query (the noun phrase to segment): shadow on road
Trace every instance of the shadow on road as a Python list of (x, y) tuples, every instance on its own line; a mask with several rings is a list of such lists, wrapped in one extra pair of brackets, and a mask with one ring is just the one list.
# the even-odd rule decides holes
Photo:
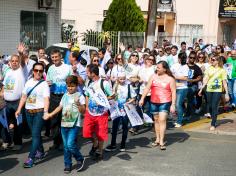
[(4, 159), (0, 159), (0, 174), (2, 174), (7, 171), (15, 167), (19, 162), (17, 158), (8, 158)]

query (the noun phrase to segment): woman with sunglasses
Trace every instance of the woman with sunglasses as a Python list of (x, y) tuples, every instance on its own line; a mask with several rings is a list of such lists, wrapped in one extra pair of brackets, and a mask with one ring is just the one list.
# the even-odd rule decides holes
[(225, 70), (223, 68), (223, 63), (222, 59), (218, 56), (213, 56), (211, 60), (212, 60), (212, 66), (208, 67), (210, 68), (206, 70), (203, 81), (203, 86), (198, 93), (200, 97), (202, 95), (202, 91), (205, 86), (207, 86), (206, 95), (207, 93), (207, 99), (209, 107), (210, 114), (212, 119), (210, 130), (215, 130), (216, 126), (217, 117), (218, 111), (219, 102), (224, 88), (225, 92), (225, 100), (229, 102), (229, 98), (227, 84), (227, 74)]
[(119, 72), (120, 73), (121, 73), (125, 72), (124, 65), (125, 65), (125, 61), (123, 57), (122, 58), (122, 54), (117, 54), (115, 57), (114, 62), (115, 60), (115, 64), (112, 70), (111, 75), (111, 79), (112, 83), (115, 83), (116, 79), (117, 80)]
[(30, 152), (28, 158), (24, 163), (24, 168), (29, 168), (33, 167), (35, 161), (39, 159), (41, 159), (45, 156), (44, 149), (42, 144), (41, 133), (44, 122), (44, 117), (48, 112), (50, 91), (47, 82), (43, 80), (44, 66), (42, 63), (35, 63), (33, 66), (33, 78), (27, 81), (23, 90), (21, 99), (17, 110), (15, 114), (16, 117), (20, 117), (19, 116), (24, 105), (25, 105), (27, 121), (31, 131), (32, 135), (32, 142)]
[(99, 63), (99, 59), (98, 55), (94, 55), (91, 59), (91, 64), (98, 65), (99, 69), (99, 77), (104, 78), (105, 80), (106, 76), (105, 71), (101, 66)]
[[(155, 56), (153, 55), (145, 55), (144, 58), (144, 67), (141, 68), (138, 75), (140, 79), (139, 81), (141, 85), (140, 84), (139, 97), (141, 97), (143, 93), (145, 88), (147, 85), (148, 81), (155, 72), (155, 68), (156, 69), (154, 65), (156, 65), (155, 58)], [(146, 109), (148, 115), (151, 116), (150, 111), (150, 100), (151, 92), (149, 92), (145, 98), (144, 101), (144, 106), (145, 108), (146, 104), (148, 105), (149, 109)]]
[[(210, 64), (205, 61), (207, 61), (207, 57), (205, 53), (204, 52), (200, 52), (197, 57), (196, 64), (198, 66), (201, 68), (203, 75), (204, 73), (210, 66)], [(196, 99), (197, 103), (196, 105), (196, 109), (195, 113), (197, 114), (201, 112), (202, 108), (201, 110), (202, 100), (202, 96), (200, 96), (196, 95)], [(207, 101), (206, 94), (204, 91), (203, 94), (205, 99), (206, 105), (206, 110), (204, 116), (209, 117), (210, 117), (210, 115)], [(198, 86), (199, 91), (201, 89), (203, 85), (203, 81), (199, 81)]]
[[(126, 77), (128, 81), (132, 86), (132, 87), (136, 93), (137, 94), (138, 94), (139, 86), (139, 77), (138, 75), (141, 67), (140, 66), (138, 63), (139, 63), (139, 56), (137, 51), (134, 51), (130, 56), (128, 62), (129, 62), (125, 67)], [(128, 131), (131, 132), (133, 134), (138, 134), (137, 129), (138, 128), (132, 128)]]

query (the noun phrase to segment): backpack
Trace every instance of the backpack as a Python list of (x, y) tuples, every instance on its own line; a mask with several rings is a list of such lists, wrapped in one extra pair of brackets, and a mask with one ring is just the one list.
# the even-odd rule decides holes
[[(105, 95), (107, 96), (107, 94), (105, 90), (103, 82), (104, 82), (104, 79), (101, 79), (100, 86), (100, 87)], [(89, 86), (92, 82), (92, 80), (89, 80), (88, 84), (88, 88)]]

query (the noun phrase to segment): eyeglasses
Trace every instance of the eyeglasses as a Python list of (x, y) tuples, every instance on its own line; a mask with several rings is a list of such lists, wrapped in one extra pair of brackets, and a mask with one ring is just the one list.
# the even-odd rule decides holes
[(154, 61), (154, 59), (152, 58), (147, 58), (147, 60)]
[(36, 69), (32, 70), (36, 73), (40, 72), (38, 73), (43, 73), (45, 71), (43, 70)]
[(93, 62), (99, 62), (99, 60), (93, 60)]

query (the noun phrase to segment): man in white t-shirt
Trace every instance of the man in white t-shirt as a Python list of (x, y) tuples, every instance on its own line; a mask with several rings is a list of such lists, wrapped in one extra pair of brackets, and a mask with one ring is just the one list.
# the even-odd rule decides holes
[(23, 59), (22, 61), (18, 55), (12, 55), (11, 59), (10, 60), (10, 68), (7, 72), (4, 78), (3, 85), (4, 83), (4, 98), (6, 102), (6, 114), (8, 119), (9, 129), (13, 129), (14, 130), (13, 137), (14, 146), (13, 150), (20, 150), (22, 147), (22, 124), (17, 121), (15, 117), (15, 113), (17, 109), (21, 96), (26, 80), (23, 70), (21, 66), (22, 65), (23, 67), (25, 63)]
[[(62, 58), (61, 54), (59, 50), (53, 50), (51, 53), (51, 58), (53, 63), (54, 64), (49, 67), (47, 74), (47, 81), (50, 87), (50, 101), (49, 112), (52, 112), (60, 103), (62, 97), (67, 90), (66, 83), (66, 78), (70, 75), (72, 74), (72, 70), (70, 66), (66, 64), (62, 63)], [(59, 149), (60, 145), (62, 144), (62, 140), (61, 136), (60, 131), (61, 113), (58, 113), (57, 117), (53, 118), (51, 121), (52, 134), (54, 137), (54, 145), (49, 149)]]
[(177, 51), (178, 53), (178, 47), (174, 45), (174, 46), (171, 47), (171, 55), (168, 56), (167, 59), (168, 64), (171, 69), (171, 67), (172, 65), (178, 63), (178, 56)]

